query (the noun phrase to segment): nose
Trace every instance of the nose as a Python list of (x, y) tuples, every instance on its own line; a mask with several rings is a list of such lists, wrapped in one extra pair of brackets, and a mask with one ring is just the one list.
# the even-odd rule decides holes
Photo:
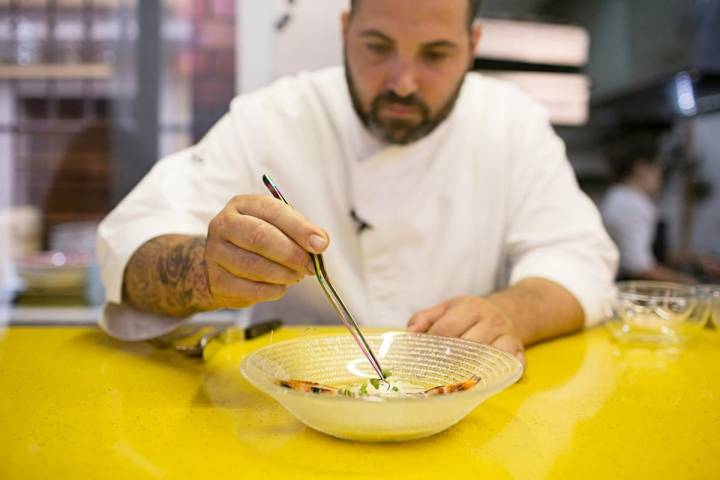
[(397, 95), (404, 98), (412, 95), (418, 91), (418, 84), (415, 67), (411, 61), (398, 60), (392, 70), (388, 80), (388, 88)]

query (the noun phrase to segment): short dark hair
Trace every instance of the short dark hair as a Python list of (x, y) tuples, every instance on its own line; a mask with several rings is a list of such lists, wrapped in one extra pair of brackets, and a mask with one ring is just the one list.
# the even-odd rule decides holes
[(617, 133), (606, 140), (605, 155), (615, 180), (620, 181), (627, 180), (633, 173), (636, 166), (640, 164), (651, 164), (659, 162), (659, 144), (662, 131), (637, 131), (629, 130), (622, 133)]
[[(468, 7), (469, 5), (468, 14), (468, 22), (469, 28), (471, 28), (476, 18), (478, 17), (480, 8), (483, 0), (468, 0)], [(351, 15), (354, 8), (356, 8), (360, 0), (350, 0), (350, 9)]]

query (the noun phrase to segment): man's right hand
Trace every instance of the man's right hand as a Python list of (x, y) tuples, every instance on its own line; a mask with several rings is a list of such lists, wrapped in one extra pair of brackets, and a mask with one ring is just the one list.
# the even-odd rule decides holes
[(255, 195), (240, 195), (233, 198), (226, 206), (210, 223), (205, 248), (205, 259), (208, 284), (213, 303), (212, 308), (241, 308), (281, 298), (289, 285), (296, 284), (306, 276), (314, 274), (314, 268), (309, 253), (322, 253), (327, 247), (330, 238), (326, 232), (313, 224), (289, 206), (271, 197)]

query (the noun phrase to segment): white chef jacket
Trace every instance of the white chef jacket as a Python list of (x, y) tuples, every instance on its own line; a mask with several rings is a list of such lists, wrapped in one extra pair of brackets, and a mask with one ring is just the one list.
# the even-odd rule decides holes
[[(121, 303), (123, 271), (132, 253), (146, 241), (163, 234), (206, 235), (209, 222), (235, 194), (267, 194), (260, 177), (269, 173), (296, 210), (329, 232), (331, 243), (324, 257), (329, 276), (361, 325), (403, 328), (413, 313), (459, 295), (484, 295), (528, 277), (544, 277), (563, 285), (578, 298), (590, 323), (599, 319), (615, 273), (618, 253), (604, 230), (597, 209), (578, 187), (560, 139), (555, 134), (543, 109), (509, 84), (473, 73), (468, 74), (453, 112), (433, 133), (408, 146), (385, 145), (370, 136), (353, 109), (343, 69), (334, 68), (279, 80), (270, 86), (234, 100), (229, 111), (197, 145), (160, 161), (99, 227), (98, 253), (109, 304)], [(281, 318), (288, 323), (339, 324), (318, 283), (310, 277), (289, 288), (284, 298), (252, 307), (253, 319)], [(144, 315), (116, 305), (106, 310), (100, 324), (113, 336), (128, 339), (149, 338), (176, 327), (179, 319)], [(350, 214), (352, 210), (372, 227), (360, 232)]]
[(618, 184), (612, 186), (606, 194), (601, 205), (602, 216), (610, 236), (618, 246), (620, 253), (620, 265), (621, 271), (631, 274), (641, 273), (649, 270), (655, 266), (657, 262), (653, 254), (653, 243), (656, 232), (659, 215), (657, 207), (648, 195), (626, 184)]

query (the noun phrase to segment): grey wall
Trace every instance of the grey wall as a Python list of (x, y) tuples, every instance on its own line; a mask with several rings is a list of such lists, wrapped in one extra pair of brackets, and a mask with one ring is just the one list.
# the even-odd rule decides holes
[[(711, 196), (698, 204), (694, 210), (694, 224), (691, 232), (690, 251), (712, 253), (720, 256), (720, 135), (720, 113), (703, 115), (686, 121), (691, 131), (690, 135), (695, 151), (695, 156), (700, 164), (699, 177), (711, 184), (713, 189)], [(684, 199), (683, 179), (676, 173), (669, 181), (663, 193), (661, 201), (661, 211), (668, 224), (668, 239), (670, 249), (676, 251), (682, 248), (682, 210)], [(675, 132), (675, 140), (682, 142), (684, 137), (683, 125), (679, 124)]]
[(549, 15), (585, 26), (590, 32), (592, 41), (591, 60), (588, 71), (593, 80), (593, 94), (596, 99), (610, 96), (630, 88), (642, 87), (661, 77), (670, 75), (692, 64), (693, 42), (693, 0), (558, 0), (547, 5), (544, 11)]
[(715, 114), (698, 117), (695, 121), (695, 146), (698, 157), (702, 163), (701, 176), (712, 184), (714, 188), (712, 196), (698, 207), (695, 227), (693, 233), (693, 246), (695, 250), (713, 252), (720, 256), (720, 134), (720, 112)]

